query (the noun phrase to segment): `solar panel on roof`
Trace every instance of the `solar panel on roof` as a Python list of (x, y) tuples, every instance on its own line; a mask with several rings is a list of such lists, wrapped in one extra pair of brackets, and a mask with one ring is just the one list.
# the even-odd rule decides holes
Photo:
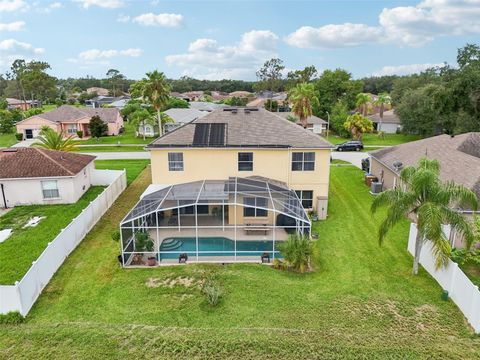
[(208, 145), (209, 140), (210, 124), (211, 123), (198, 123), (196, 124), (195, 125), (195, 129), (193, 141), (193, 145)]
[(225, 130), (226, 124), (222, 123), (213, 123), (210, 126), (209, 146), (224, 146), (225, 144)]

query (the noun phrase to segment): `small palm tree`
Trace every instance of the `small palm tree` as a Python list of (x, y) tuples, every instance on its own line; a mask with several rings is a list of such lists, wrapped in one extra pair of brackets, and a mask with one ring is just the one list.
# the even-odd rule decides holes
[(358, 93), (356, 97), (356, 105), (359, 110), (363, 116), (367, 116), (368, 110), (368, 106), (371, 100), (370, 95), (366, 93)]
[(391, 103), (391, 98), (389, 94), (384, 92), (379, 94), (376, 101), (375, 100), (375, 105), (379, 106), (380, 108), (379, 110), (380, 122), (378, 130), (382, 130), (383, 117), (385, 108), (385, 105), (390, 105)]
[(313, 253), (313, 243), (306, 237), (302, 236), (298, 234), (293, 234), (288, 237), (287, 241), (280, 243), (277, 247), (280, 251), (288, 268), (292, 269), (291, 270), (303, 273), (311, 269), (311, 257)]
[(352, 135), (353, 139), (358, 140), (362, 139), (364, 133), (373, 132), (373, 125), (372, 121), (359, 113), (354, 114), (349, 116), (344, 124), (344, 128), (350, 131)]
[(288, 97), (292, 105), (292, 110), (294, 114), (298, 116), (303, 127), (306, 128), (307, 126), (307, 118), (313, 115), (313, 111), (312, 106), (319, 106), (319, 101), (313, 84), (302, 83), (297, 85), (289, 91)]
[(73, 135), (64, 138), (64, 133), (62, 132), (58, 133), (49, 127), (46, 127), (41, 129), (40, 133), (41, 137), (32, 146), (41, 148), (49, 150), (54, 150), (68, 152), (76, 150), (77, 141), (74, 140)]
[(140, 85), (141, 89), (141, 93), (144, 100), (150, 103), (157, 113), (157, 120), (159, 128), (159, 135), (162, 136), (162, 131), (161, 110), (167, 105), (171, 88), (167, 81), (165, 76), (162, 72), (156, 71), (146, 73), (147, 78), (141, 80)]
[(133, 128), (137, 129), (142, 126), (143, 130), (143, 140), (145, 140), (146, 126), (148, 125), (152, 125), (152, 127), (155, 123), (155, 120), (148, 110), (144, 109), (143, 109), (135, 111), (131, 115), (130, 113), (129, 122), (135, 127)]
[(422, 245), (427, 241), (431, 241), (438, 268), (446, 265), (451, 251), (450, 244), (442, 230), (442, 225), (447, 224), (454, 230), (465, 237), (468, 247), (470, 247), (474, 238), (470, 223), (458, 212), (454, 210), (451, 206), (466, 206), (476, 210), (478, 205), (476, 195), (470, 190), (461, 185), (457, 185), (452, 182), (443, 183), (439, 180), (440, 166), (437, 160), (422, 158), (419, 162), (417, 167), (407, 167), (401, 171), (400, 178), (405, 188), (389, 189), (378, 195), (372, 203), (371, 210), (373, 214), (381, 207), (387, 207), (387, 214), (380, 226), (378, 236), (381, 245), (386, 235), (391, 228), (403, 219), (407, 218), (414, 222), (417, 226), (418, 231), (416, 236), (413, 269), (413, 274), (417, 274)]

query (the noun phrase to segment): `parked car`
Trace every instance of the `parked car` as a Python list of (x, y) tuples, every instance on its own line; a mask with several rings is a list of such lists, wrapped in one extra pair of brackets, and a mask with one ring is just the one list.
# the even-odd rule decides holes
[(345, 142), (336, 146), (335, 150), (338, 151), (359, 151), (363, 149), (364, 147), (362, 142), (360, 141), (349, 141)]

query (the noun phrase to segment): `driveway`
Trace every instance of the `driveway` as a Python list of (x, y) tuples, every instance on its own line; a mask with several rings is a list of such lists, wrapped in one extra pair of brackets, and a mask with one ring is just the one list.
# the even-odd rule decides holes
[(27, 139), (29, 140), (24, 140), (17, 143), (11, 146), (12, 147), (16, 148), (17, 147), (29, 147), (38, 140), (34, 139)]
[(351, 163), (357, 167), (361, 169), (362, 168), (361, 163), (362, 159), (368, 158), (369, 154), (365, 152), (344, 152), (332, 151), (331, 155), (332, 159), (334, 159), (346, 161)]
[(142, 159), (150, 159), (150, 152), (99, 152), (95, 153), (80, 153), (82, 154), (86, 154), (96, 156), (97, 160), (119, 160)]

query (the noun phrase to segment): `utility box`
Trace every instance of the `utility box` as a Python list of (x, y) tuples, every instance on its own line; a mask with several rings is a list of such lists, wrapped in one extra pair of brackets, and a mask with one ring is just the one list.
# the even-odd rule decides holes
[(374, 194), (378, 194), (382, 192), (382, 183), (380, 182), (372, 182), (371, 185), (371, 193)]
[(370, 174), (366, 174), (364, 180), (365, 180), (365, 184), (369, 187), (371, 187), (371, 184), (374, 182), (378, 182), (378, 178), (374, 175)]
[(328, 197), (326, 196), (317, 196), (317, 209), (318, 219), (321, 220), (325, 220), (327, 217), (328, 201)]

